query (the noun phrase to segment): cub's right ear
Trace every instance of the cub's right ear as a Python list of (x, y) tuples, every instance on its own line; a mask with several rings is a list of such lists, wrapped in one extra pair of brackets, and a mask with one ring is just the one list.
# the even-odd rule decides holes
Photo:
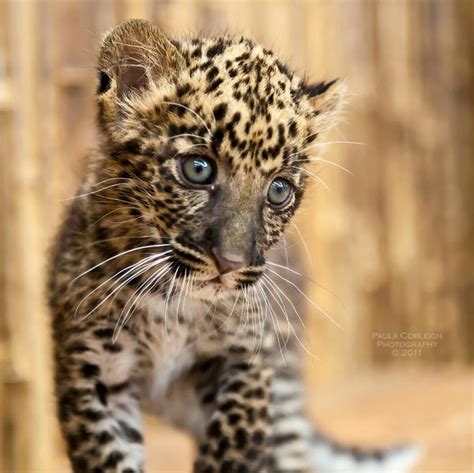
[(121, 24), (106, 34), (103, 40), (98, 57), (99, 83), (98, 92), (99, 96), (104, 94), (112, 95), (115, 100), (119, 101), (128, 96), (133, 92), (138, 92), (149, 89), (152, 83), (158, 84), (162, 81), (172, 78), (184, 65), (184, 59), (178, 50), (158, 27), (145, 20), (130, 20)]
[(347, 88), (346, 84), (338, 79), (326, 82), (321, 82), (305, 86), (305, 91), (314, 111), (314, 123), (316, 131), (320, 133), (327, 131), (338, 122), (339, 115), (343, 105), (345, 97), (347, 93)]

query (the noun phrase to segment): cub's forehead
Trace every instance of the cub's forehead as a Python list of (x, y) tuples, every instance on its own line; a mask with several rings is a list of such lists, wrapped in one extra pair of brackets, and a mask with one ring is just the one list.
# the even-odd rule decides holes
[(258, 109), (259, 104), (272, 103), (279, 99), (284, 101), (281, 106), (294, 106), (292, 96), (298, 89), (301, 83), (272, 52), (244, 38), (238, 40), (222, 38), (215, 39), (200, 39), (184, 42), (179, 44), (180, 51), (183, 55), (190, 75), (195, 81), (202, 80), (200, 89), (206, 94), (219, 95), (231, 94), (237, 100), (243, 100), (252, 109)]
[[(186, 69), (179, 73), (175, 96), (175, 101), (188, 107), (206, 120), (210, 132), (213, 148), (222, 158), (238, 167), (245, 162), (245, 166), (256, 165), (270, 172), (285, 161), (304, 141), (310, 132), (308, 124), (313, 111), (302, 94), (302, 81), (296, 76), (270, 51), (245, 39), (218, 38), (214, 39), (198, 39), (176, 44), (186, 61)], [(198, 120), (197, 116), (191, 117), (187, 114), (188, 119)], [(182, 123), (177, 129), (183, 131)]]
[(293, 115), (302, 113), (302, 81), (295, 75), (270, 51), (244, 38), (238, 40), (222, 38), (212, 39), (199, 39), (180, 44), (180, 50), (186, 61), (187, 71), (183, 71), (182, 80), (188, 82), (181, 85), (185, 89), (189, 87), (188, 94), (195, 90), (201, 97), (205, 97), (214, 102), (221, 101), (240, 109), (252, 120), (259, 116), (271, 118), (278, 118), (278, 116), (271, 117), (272, 113), (278, 112), (277, 115)]

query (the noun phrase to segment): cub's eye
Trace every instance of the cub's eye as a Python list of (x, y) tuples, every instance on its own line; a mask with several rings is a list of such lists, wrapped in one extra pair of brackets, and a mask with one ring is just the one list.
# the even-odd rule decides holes
[(290, 201), (293, 192), (293, 188), (292, 184), (285, 179), (281, 178), (277, 178), (272, 181), (268, 190), (267, 197), (268, 201), (275, 207), (282, 207)]
[(215, 177), (215, 166), (213, 161), (204, 157), (198, 156), (190, 156), (183, 159), (181, 163), (182, 171), (183, 175), (190, 183), (201, 185), (206, 185), (212, 183)]

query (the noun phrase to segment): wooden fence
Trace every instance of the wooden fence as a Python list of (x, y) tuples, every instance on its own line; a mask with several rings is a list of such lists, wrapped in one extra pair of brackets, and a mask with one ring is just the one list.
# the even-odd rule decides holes
[[(302, 252), (308, 251), (308, 269), (319, 285), (309, 288), (311, 295), (343, 329), (339, 329), (319, 311), (308, 306), (308, 336), (320, 361), (308, 360), (308, 383), (312, 387), (382, 364), (469, 364), (474, 359), (474, 192), (474, 68), (473, 45), (474, 3), (470, 0), (256, 0), (187, 1), (113, 0), (0, 0), (0, 155), (1, 159), (0, 252), (0, 472), (54, 471), (52, 461), (59, 447), (51, 391), (51, 369), (48, 321), (44, 301), (45, 253), (67, 198), (73, 195), (83, 170), (85, 158), (98, 139), (94, 128), (95, 50), (103, 32), (125, 18), (139, 17), (152, 19), (172, 35), (231, 32), (247, 35), (276, 50), (300, 72), (316, 80), (343, 76), (351, 89), (344, 121), (329, 137), (326, 158), (352, 170), (350, 176), (334, 166), (323, 166), (319, 174), (330, 187), (315, 186), (301, 213), (294, 236)], [(403, 358), (377, 346), (376, 337), (404, 333), (413, 338), (433, 333), (440, 343), (420, 355)]]

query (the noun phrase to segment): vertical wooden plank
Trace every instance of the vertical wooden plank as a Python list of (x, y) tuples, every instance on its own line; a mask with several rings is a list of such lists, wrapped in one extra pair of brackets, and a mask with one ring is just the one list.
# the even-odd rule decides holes
[[(97, 28), (99, 21), (95, 15), (94, 2), (89, 1), (69, 0), (65, 2), (56, 2), (56, 24), (58, 41), (56, 56), (57, 112), (62, 122), (58, 138), (58, 151), (63, 160), (60, 168), (63, 175), (62, 199), (73, 196), (76, 191), (77, 185), (84, 173), (90, 148), (97, 144), (97, 135), (95, 127), (95, 104), (94, 97), (96, 85), (95, 58), (97, 47), (100, 41), (101, 33)], [(111, 15), (104, 15), (109, 21)]]
[[(371, 308), (369, 303), (371, 295), (378, 292), (385, 273), (382, 255), (382, 226), (380, 204), (382, 191), (379, 176), (383, 165), (376, 149), (376, 128), (378, 107), (375, 94), (377, 78), (376, 67), (376, 55), (377, 47), (374, 31), (374, 19), (377, 3), (364, 0), (344, 3), (347, 7), (342, 13), (344, 22), (336, 28), (334, 41), (337, 41), (338, 31), (344, 31), (343, 49), (338, 59), (338, 73), (348, 85), (346, 109), (343, 113), (341, 124), (335, 128), (335, 141), (343, 141), (327, 148), (331, 158), (351, 171), (352, 175), (337, 173), (338, 188), (337, 211), (340, 231), (331, 254), (333, 261), (329, 268), (336, 286), (341, 282), (343, 292), (339, 295), (343, 304), (344, 338), (343, 342), (347, 347), (343, 355), (340, 373), (349, 376), (367, 369), (371, 363)], [(328, 208), (328, 216), (333, 213)]]
[[(354, 250), (360, 241), (354, 240), (354, 226), (361, 227), (362, 214), (354, 212), (353, 204), (348, 199), (349, 191), (358, 177), (357, 164), (364, 155), (364, 149), (353, 145), (341, 143), (324, 147), (319, 145), (312, 149), (315, 155), (323, 154), (325, 158), (348, 167), (356, 173), (351, 178), (332, 166), (316, 166), (311, 170), (327, 183), (329, 191), (316, 181), (311, 191), (297, 221), (311, 254), (314, 265), (312, 278), (321, 286), (312, 285), (310, 295), (342, 328), (341, 330), (320, 311), (308, 307), (308, 323), (320, 361), (308, 361), (307, 372), (310, 386), (345, 376), (361, 362), (362, 351), (357, 343), (361, 329), (360, 301), (356, 287), (358, 271), (368, 270), (359, 264), (352, 266)], [(369, 12), (362, 1), (344, 2), (314, 2), (306, 1), (305, 6), (308, 77), (315, 82), (341, 77), (349, 84), (350, 95), (354, 94), (354, 81), (358, 86), (356, 64), (360, 63), (363, 67), (370, 63), (371, 37), (367, 38), (367, 17)], [(344, 122), (321, 138), (322, 142), (360, 141), (364, 131), (364, 110), (358, 110), (359, 115), (354, 128), (351, 118), (354, 105), (349, 97), (348, 113), (343, 116), (351, 126), (346, 128)], [(355, 91), (355, 95), (364, 94), (371, 81), (367, 76), (364, 88)], [(365, 169), (361, 176), (367, 176), (369, 170)]]
[(173, 37), (178, 38), (182, 36), (195, 34), (202, 25), (199, 20), (201, 15), (197, 14), (201, 11), (199, 8), (199, 0), (188, 0), (185, 2), (171, 2), (160, 0), (153, 5), (152, 19)]
[(230, 1), (224, 5), (223, 2), (214, 1), (208, 3), (219, 7), (220, 32), (232, 35), (239, 35), (249, 37), (255, 37), (255, 28), (252, 27), (252, 19), (257, 16), (254, 9), (258, 2), (251, 2), (248, 0), (234, 1)]
[[(377, 54), (376, 58), (377, 78), (377, 103), (385, 106), (376, 112), (380, 125), (380, 132), (374, 136), (375, 150), (380, 156), (381, 165), (379, 174), (381, 203), (381, 260), (384, 267), (384, 276), (377, 291), (371, 297), (371, 314), (374, 332), (388, 334), (411, 330), (405, 315), (418, 311), (419, 295), (418, 279), (412, 268), (418, 265), (416, 258), (419, 252), (417, 234), (418, 211), (416, 204), (415, 165), (409, 143), (410, 127), (407, 127), (407, 119), (411, 112), (410, 87), (411, 82), (408, 2), (391, 3), (387, 2), (377, 6)], [(373, 344), (375, 358), (396, 361), (389, 350), (377, 350)]]
[(419, 185), (420, 201), (429, 202), (427, 220), (421, 234), (424, 242), (422, 255), (431, 271), (424, 274), (422, 289), (427, 303), (423, 316), (424, 323), (444, 333), (445, 341), (433, 358), (445, 361), (464, 360), (467, 355), (467, 347), (462, 343), (463, 319), (469, 316), (469, 312), (463, 313), (458, 287), (466, 283), (474, 283), (472, 265), (470, 274), (465, 272), (466, 262), (456, 257), (459, 252), (464, 253), (465, 244), (462, 235), (467, 223), (465, 216), (469, 214), (469, 208), (463, 208), (461, 178), (467, 170), (466, 177), (472, 179), (472, 84), (469, 72), (469, 61), (473, 58), (469, 54), (467, 35), (459, 30), (461, 2), (422, 3), (419, 7), (419, 21), (422, 26), (422, 35), (417, 56), (420, 65), (416, 70), (423, 113), (426, 117), (425, 131), (421, 136), (427, 154), (423, 164), (426, 168), (423, 174), (433, 176), (431, 193)]
[[(446, 218), (451, 199), (456, 199), (457, 189), (447, 190), (447, 171), (456, 158), (451, 152), (452, 147), (449, 128), (441, 117), (446, 117), (453, 95), (445, 92), (454, 87), (456, 80), (450, 73), (456, 65), (453, 43), (455, 27), (452, 21), (452, 3), (440, 2), (409, 3), (411, 11), (404, 14), (405, 21), (400, 20), (401, 5), (384, 4), (380, 6), (378, 43), (380, 64), (379, 74), (380, 90), (379, 103), (384, 103), (383, 126), (379, 135), (380, 151), (384, 150), (384, 204), (387, 281), (388, 292), (385, 300), (380, 300), (373, 312), (375, 330), (399, 333), (404, 330), (416, 333), (436, 332), (443, 335), (443, 343), (435, 350), (424, 350), (423, 360), (451, 360), (462, 357), (462, 344), (458, 342), (457, 328), (460, 315), (452, 286), (459, 276), (450, 270), (448, 251), (451, 227)], [(389, 351), (377, 353), (380, 359), (392, 362), (396, 361)], [(385, 317), (375, 317), (384, 310)], [(406, 361), (414, 362), (413, 356)]]
[(263, 0), (255, 2), (251, 2), (253, 13), (250, 18), (253, 38), (275, 52), (284, 61), (288, 61), (291, 56), (291, 20), (290, 15), (291, 11), (288, 2), (281, 0), (276, 0), (271, 3)]
[(54, 451), (50, 434), (54, 413), (47, 394), (51, 391), (49, 361), (50, 355), (47, 317), (43, 297), (45, 280), (43, 269), (45, 262), (44, 254), (46, 248), (44, 235), (45, 221), (42, 206), (42, 191), (46, 181), (38, 152), (40, 144), (38, 132), (39, 114), (37, 98), (38, 84), (38, 64), (40, 53), (37, 48), (38, 28), (38, 5), (33, 2), (11, 2), (11, 43), (15, 59), (13, 77), (15, 107), (14, 118), (15, 132), (13, 138), (16, 146), (8, 161), (10, 223), (6, 229), (7, 264), (10, 270), (7, 274), (6, 287), (9, 297), (6, 308), (6, 318), (11, 337), (11, 358), (10, 383), (8, 387), (6, 412), (11, 418), (11, 465), (18, 471), (30, 472), (40, 464), (48, 471)]
[[(324, 240), (318, 232), (318, 216), (323, 211), (324, 194), (325, 190), (319, 186), (316, 180), (312, 181), (307, 197), (307, 203), (303, 205), (295, 223), (300, 230), (301, 235), (295, 236), (301, 254), (309, 253), (311, 276), (316, 283), (326, 287), (330, 285), (325, 276), (326, 263), (323, 256), (319, 251), (324, 245)], [(325, 341), (327, 341), (332, 328), (325, 325), (325, 320), (321, 320), (322, 314), (306, 304), (306, 326), (311, 337), (314, 341), (315, 353), (320, 359), (316, 360), (307, 357), (306, 370), (309, 386), (313, 387), (325, 374), (334, 360), (329, 351), (325, 349)], [(318, 2), (305, 2), (306, 19), (308, 26), (306, 27), (308, 48), (308, 61), (307, 66), (310, 77), (316, 81), (322, 80), (324, 73), (319, 64), (324, 51), (320, 44), (326, 33), (326, 23), (324, 19), (329, 12), (330, 4)], [(320, 305), (332, 316), (334, 312), (328, 302), (327, 295), (322, 292), (318, 291), (318, 286), (310, 285), (309, 290), (309, 296)], [(312, 72), (317, 70), (317, 76)], [(324, 175), (324, 180), (328, 179)]]
[(123, 17), (121, 20), (132, 19), (150, 19), (152, 12), (152, 6), (150, 0), (124, 0)]
[[(449, 53), (459, 58), (455, 67), (450, 71), (455, 82), (454, 99), (451, 105), (449, 121), (452, 133), (450, 143), (454, 144), (464, 158), (456, 160), (451, 171), (451, 187), (457, 190), (459, 197), (458, 201), (452, 205), (451, 216), (449, 223), (451, 231), (457, 232), (449, 252), (452, 263), (452, 270), (458, 280), (455, 289), (459, 303), (459, 309), (462, 318), (459, 324), (459, 340), (466, 352), (466, 359), (471, 365), (474, 361), (474, 253), (473, 249), (474, 235), (474, 220), (472, 216), (474, 205), (474, 160), (472, 156), (474, 148), (474, 93), (472, 85), (474, 81), (474, 49), (472, 45), (472, 26), (474, 22), (474, 2), (467, 0), (462, 0), (453, 4), (453, 21), (456, 41), (455, 45)], [(460, 114), (464, 119), (459, 119)]]
[[(8, 36), (9, 32), (9, 5), (3, 1), (0, 5), (0, 164), (0, 221), (6, 222), (9, 215), (6, 203), (8, 198), (8, 177), (5, 165), (8, 158), (8, 151), (12, 146), (11, 134), (12, 126), (12, 117), (11, 74)], [(7, 266), (6, 235), (3, 226), (0, 232), (0, 406), (7, 405), (7, 384), (9, 380), (10, 355), (10, 334), (7, 330), (8, 326), (5, 316), (6, 310), (6, 300), (8, 296), (5, 278)], [(8, 467), (11, 463), (10, 458), (10, 447), (8, 431), (10, 425), (8, 416), (0, 415), (0, 471), (8, 471)], [(0, 410), (3, 414), (3, 406)]]
[[(466, 240), (466, 231), (473, 230), (472, 208), (472, 191), (470, 195), (471, 205), (465, 199), (467, 189), (472, 189), (474, 182), (474, 169), (473, 156), (474, 144), (473, 129), (474, 93), (472, 87), (472, 81), (474, 77), (474, 56), (471, 37), (465, 32), (471, 29), (461, 30), (462, 25), (472, 24), (474, 7), (473, 3), (462, 0), (438, 9), (433, 33), (439, 38), (439, 57), (440, 81), (432, 91), (430, 99), (435, 105), (433, 115), (443, 141), (443, 146), (436, 150), (436, 158), (441, 163), (444, 192), (444, 205), (442, 217), (445, 244), (442, 250), (442, 263), (445, 269), (445, 285), (436, 289), (437, 297), (440, 301), (438, 315), (444, 319), (447, 311), (451, 313), (452, 321), (447, 332), (454, 345), (449, 354), (450, 361), (456, 363), (472, 360), (474, 331), (465, 331), (465, 326), (473, 328), (474, 305), (472, 294), (474, 283), (474, 262), (473, 239)], [(440, 116), (446, 116), (447, 126), (436, 118)], [(441, 354), (449, 345), (448, 339)]]

